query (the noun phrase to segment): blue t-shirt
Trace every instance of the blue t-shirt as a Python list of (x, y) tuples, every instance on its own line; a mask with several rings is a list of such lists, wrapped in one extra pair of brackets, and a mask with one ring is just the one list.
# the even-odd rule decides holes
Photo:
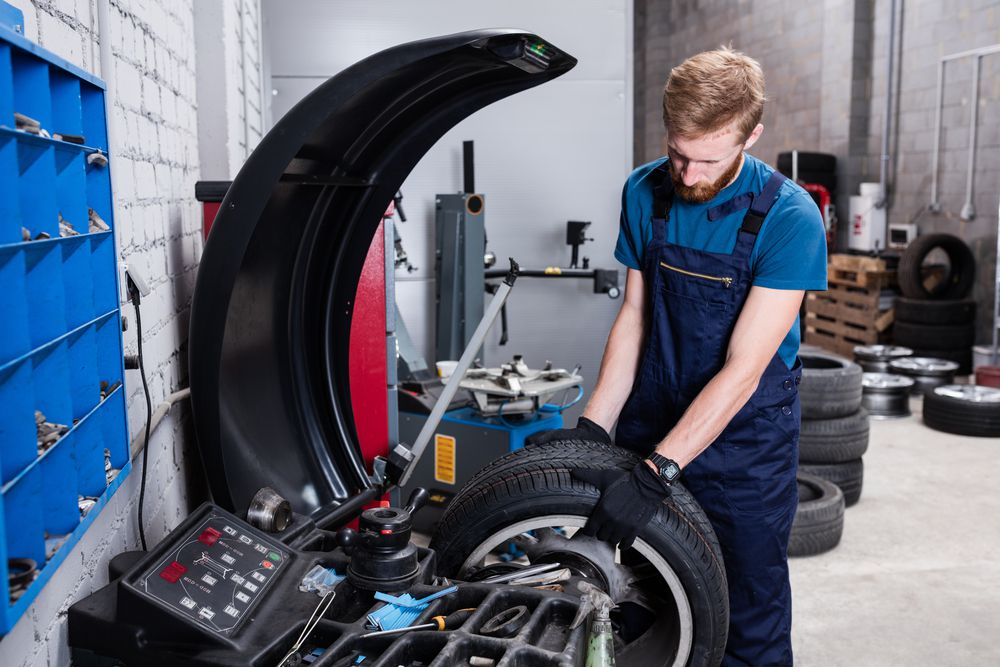
[[(759, 232), (750, 259), (753, 276), (752, 284), (768, 288), (796, 290), (827, 290), (827, 263), (825, 229), (820, 211), (808, 193), (789, 179), (782, 184), (778, 197)], [(709, 211), (746, 193), (759, 194), (775, 169), (746, 153), (744, 163), (736, 180), (707, 203), (691, 204), (675, 196), (665, 239), (673, 244), (716, 253), (732, 253), (747, 206), (731, 211), (714, 211), (710, 221)], [(655, 168), (666, 162), (665, 157), (639, 167), (631, 173), (623, 189), (620, 228), (615, 257), (627, 267), (641, 271), (644, 251), (652, 237), (653, 184), (651, 174)], [(799, 323), (797, 319), (779, 347), (779, 355), (789, 368), (793, 365), (800, 343)]]

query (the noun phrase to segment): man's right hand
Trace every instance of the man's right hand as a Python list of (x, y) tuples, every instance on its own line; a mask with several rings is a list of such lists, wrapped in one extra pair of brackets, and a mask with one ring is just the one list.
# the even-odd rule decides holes
[(600, 425), (585, 417), (579, 417), (576, 428), (566, 429), (556, 429), (541, 431), (530, 436), (526, 440), (527, 444), (534, 445), (546, 444), (553, 441), (570, 440), (584, 440), (600, 442), (606, 444), (613, 444), (610, 435)]

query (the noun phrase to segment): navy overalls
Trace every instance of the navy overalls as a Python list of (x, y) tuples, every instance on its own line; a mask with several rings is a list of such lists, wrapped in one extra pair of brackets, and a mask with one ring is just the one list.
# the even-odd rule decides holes
[[(791, 665), (791, 596), (787, 564), (787, 544), (798, 501), (796, 478), (800, 413), (797, 388), (801, 373), (799, 361), (791, 372), (776, 352), (753, 394), (716, 441), (684, 469), (683, 481), (709, 516), (723, 551), (730, 596), (730, 627), (724, 665)], [(671, 244), (664, 239), (674, 193), (666, 162), (654, 172), (653, 238), (645, 250), (643, 270), (650, 304), (647, 344), (633, 390), (620, 415), (615, 441), (646, 456), (661, 441), (708, 382), (723, 366), (731, 334), (751, 287), (752, 273), (749, 258), (763, 221), (775, 201), (784, 176), (775, 171), (745, 216), (732, 254), (714, 253)]]

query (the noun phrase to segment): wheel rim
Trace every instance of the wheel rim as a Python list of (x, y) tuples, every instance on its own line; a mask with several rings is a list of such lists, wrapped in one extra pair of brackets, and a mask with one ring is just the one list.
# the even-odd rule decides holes
[[(675, 667), (685, 665), (690, 655), (693, 643), (693, 617), (689, 601), (679, 578), (666, 559), (641, 538), (637, 538), (632, 547), (654, 568), (669, 590), (675, 606), (677, 624), (676, 643), (671, 646), (675, 651), (675, 658), (671, 664)], [(469, 556), (463, 563), (458, 574), (459, 578), (467, 574), (471, 568), (485, 563), (487, 556), (497, 547), (525, 532), (542, 528), (554, 528), (559, 527), (580, 528), (584, 526), (587, 517), (558, 514), (536, 517), (515, 523), (498, 530), (484, 540)], [(637, 644), (651, 633), (648, 629), (634, 644)], [(652, 647), (642, 646), (644, 653), (649, 652)], [(651, 629), (657, 629), (655, 622)]]
[(989, 403), (993, 404), (1000, 403), (1000, 389), (973, 385), (946, 385), (933, 389), (936, 394), (976, 403)]

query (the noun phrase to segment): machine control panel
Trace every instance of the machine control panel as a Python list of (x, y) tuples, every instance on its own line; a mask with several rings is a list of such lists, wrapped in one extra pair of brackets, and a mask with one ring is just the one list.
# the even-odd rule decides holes
[(257, 602), (266, 595), (274, 580), (287, 564), (290, 554), (276, 541), (272, 541), (233, 516), (211, 511), (196, 527), (180, 536), (159, 561), (140, 576), (136, 584), (140, 590), (212, 632), (228, 635), (237, 629)]

